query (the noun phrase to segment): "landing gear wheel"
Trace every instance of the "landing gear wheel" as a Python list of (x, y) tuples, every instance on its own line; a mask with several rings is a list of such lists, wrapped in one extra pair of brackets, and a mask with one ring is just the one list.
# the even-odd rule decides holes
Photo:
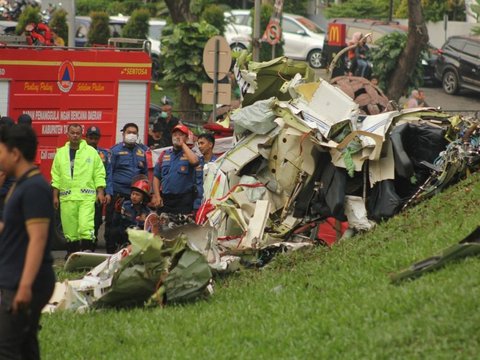
[(457, 94), (459, 90), (459, 81), (457, 76), (455, 72), (450, 70), (449, 70), (444, 73), (442, 80), (442, 85), (445, 92), (450, 95)]

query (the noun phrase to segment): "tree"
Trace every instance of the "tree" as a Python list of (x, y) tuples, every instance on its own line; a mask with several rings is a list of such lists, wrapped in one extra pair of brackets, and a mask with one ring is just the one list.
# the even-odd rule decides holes
[[(372, 53), (373, 71), (379, 81), (379, 87), (384, 91), (389, 88), (392, 76), (397, 66), (399, 57), (401, 53), (406, 46), (407, 40), (407, 33), (401, 32), (393, 32), (382, 37), (375, 43), (376, 47), (372, 49)], [(423, 82), (423, 74), (422, 59), (418, 58), (414, 66), (414, 70), (411, 76), (408, 77), (406, 88), (410, 90), (419, 88)]]
[(63, 39), (68, 46), (68, 33), (67, 14), (66, 10), (62, 8), (59, 8), (54, 11), (51, 19), (49, 23), (50, 28), (56, 33), (56, 35)]
[(208, 4), (205, 8), (202, 13), (200, 18), (210, 24), (217, 28), (222, 35), (225, 31), (226, 23), (225, 17), (222, 8), (217, 5), (213, 4)]
[(41, 17), (40, 12), (38, 7), (27, 6), (24, 11), (20, 14), (16, 28), (16, 33), (18, 34), (22, 34), (25, 30), (26, 25), (33, 23), (37, 24), (41, 22)]
[[(449, 20), (458, 21), (465, 21), (466, 17), (465, 8), (465, 0), (421, 0), (421, 4), (424, 10), (424, 15), (425, 21), (431, 21), (435, 22), (442, 21), (445, 14), (448, 16)], [(395, 12), (395, 16), (399, 18), (404, 18), (408, 17), (408, 0), (402, 0)]]
[(107, 8), (109, 3), (109, 0), (76, 0), (76, 15), (82, 15), (87, 16), (91, 13), (93, 12), (106, 11)]
[(109, 25), (109, 15), (105, 12), (92, 12), (90, 15), (92, 21), (88, 33), (88, 39), (89, 45), (94, 45), (98, 44), (105, 45), (108, 43), (108, 39), (111, 35)]
[(205, 82), (210, 82), (203, 68), (202, 57), (203, 59), (203, 50), (207, 41), (212, 37), (219, 34), (218, 29), (203, 21), (201, 22), (183, 22), (173, 25), (169, 25), (164, 28), (162, 39), (162, 52), (164, 59), (163, 63), (164, 67), (163, 72), (165, 75), (163, 79), (167, 84), (174, 86), (178, 85), (180, 104), (181, 110), (197, 110), (197, 105), (201, 100), (201, 84)]
[(134, 11), (125, 26), (122, 30), (122, 36), (127, 38), (142, 39), (146, 39), (149, 31), (149, 21), (150, 15), (147, 9), (139, 9)]
[(168, 9), (173, 23), (175, 24), (183, 22), (194, 22), (198, 20), (198, 14), (193, 13), (190, 8), (190, 0), (165, 0)]
[(409, 13), (407, 42), (405, 48), (402, 50), (398, 59), (398, 64), (391, 76), (386, 92), (387, 97), (398, 102), (398, 101), (403, 94), (407, 87), (409, 79), (412, 75), (415, 69), (417, 61), (421, 54), (422, 49), (426, 48), (429, 38), (427, 28), (423, 16), (420, 0), (408, 0)]
[(167, 26), (162, 33), (162, 49), (164, 81), (168, 83), (178, 85), (180, 104), (180, 109), (191, 110), (197, 109), (201, 99), (201, 83), (209, 81), (203, 69), (202, 59), (204, 47), (209, 38), (220, 33), (220, 30), (204, 21), (198, 21), (203, 11), (207, 8), (209, 21), (214, 24), (224, 24), (224, 15), (207, 0), (165, 0), (173, 25)]
[(340, 4), (335, 4), (325, 10), (328, 18), (337, 18), (341, 17), (356, 18), (381, 19), (387, 19), (389, 14), (389, 2), (384, 0), (350, 0)]

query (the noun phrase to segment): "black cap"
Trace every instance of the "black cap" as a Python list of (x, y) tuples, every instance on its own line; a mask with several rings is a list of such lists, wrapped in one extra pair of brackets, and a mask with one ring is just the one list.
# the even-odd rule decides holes
[(32, 125), (32, 118), (27, 114), (22, 114), (18, 117), (17, 122), (18, 124), (31, 125)]
[(0, 119), (0, 126), (4, 126), (9, 127), (14, 125), (15, 124), (13, 119), (10, 117), (6, 116), (2, 116)]
[(134, 123), (126, 123), (121, 130), (121, 132), (124, 132), (128, 127), (132, 127), (136, 128), (137, 132), (139, 131), (138, 125)]
[(100, 130), (99, 128), (95, 126), (92, 126), (88, 128), (86, 132), (86, 136), (97, 135), (97, 136), (101, 136)]

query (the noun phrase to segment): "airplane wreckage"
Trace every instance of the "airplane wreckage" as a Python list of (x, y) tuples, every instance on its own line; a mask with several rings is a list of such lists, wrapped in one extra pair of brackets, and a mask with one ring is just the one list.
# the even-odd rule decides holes
[(331, 82), (313, 79), (307, 64), (279, 57), (269, 62), (259, 63), (238, 61), (234, 71), (243, 94), (242, 107), (231, 113), (230, 118), (234, 125), (234, 145), (215, 161), (204, 165), (204, 203), (197, 213), (197, 223), (171, 228), (164, 221), (157, 234), (142, 230), (129, 230), (130, 245), (113, 255), (93, 254), (83, 258), (74, 253), (66, 264), (66, 270), (75, 270), (77, 260), (94, 268), (81, 279), (59, 283), (48, 310), (78, 310), (109, 306), (160, 305), (193, 299), (213, 293), (212, 276), (216, 273), (235, 271), (244, 266), (263, 266), (277, 253), (322, 244), (331, 246), (343, 235), (370, 230), (377, 223), (433, 195), (477, 169), (479, 161), (479, 119), (454, 115), (432, 108), (395, 110), (381, 91), (366, 80), (355, 78), (336, 78)]

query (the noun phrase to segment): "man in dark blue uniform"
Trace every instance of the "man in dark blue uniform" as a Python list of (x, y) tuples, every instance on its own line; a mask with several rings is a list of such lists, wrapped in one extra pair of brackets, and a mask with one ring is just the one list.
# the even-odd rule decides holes
[[(101, 137), (101, 133), (99, 128), (95, 126), (92, 126), (87, 129), (86, 134), (86, 140), (87, 144), (95, 148), (97, 151), (104, 165), (106, 174), (106, 181), (108, 185), (109, 168), (108, 170), (109, 163), (108, 158), (108, 150), (97, 146), (99, 142)], [(98, 230), (102, 223), (103, 204), (97, 201), (95, 203), (94, 230), (95, 242), (96, 244), (98, 240)]]
[(176, 125), (172, 131), (172, 138), (173, 148), (162, 152), (154, 169), (154, 180), (153, 178), (154, 192), (153, 205), (159, 207), (161, 212), (176, 214), (187, 214), (192, 213), (194, 200), (196, 198), (195, 169), (199, 162), (198, 158), (188, 146), (186, 142), (188, 137), (189, 131), (185, 125)]
[(53, 220), (54, 212), (52, 190), (33, 163), (35, 158), (37, 146), (37, 138), (32, 128), (24, 125), (15, 125), (10, 128), (1, 128), (0, 133), (0, 165), (7, 174), (16, 178), (16, 182), (7, 195), (3, 217), (0, 223), (0, 359), (40, 359), (40, 354), (37, 336), (41, 311), (51, 297), (55, 284), (55, 277), (50, 249), (54, 234)]
[(110, 230), (113, 225), (112, 222), (116, 203), (130, 197), (130, 190), (133, 178), (138, 175), (142, 174), (148, 177), (148, 167), (145, 147), (137, 143), (138, 139), (138, 126), (134, 123), (126, 123), (122, 130), (123, 134), (123, 141), (113, 146), (110, 150), (109, 156), (110, 162), (108, 169), (106, 194), (107, 192), (107, 206), (105, 224), (105, 237), (107, 253), (114, 253), (116, 248), (115, 239), (110, 239)]

